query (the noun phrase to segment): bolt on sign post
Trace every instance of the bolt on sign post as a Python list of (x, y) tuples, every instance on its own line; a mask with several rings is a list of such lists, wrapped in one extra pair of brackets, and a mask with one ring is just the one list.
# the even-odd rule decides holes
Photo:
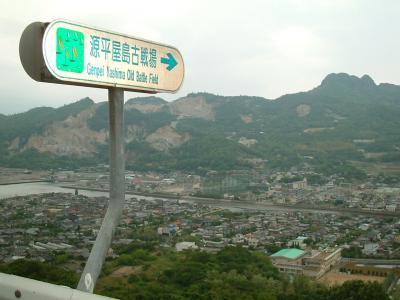
[(180, 52), (174, 47), (80, 24), (64, 20), (56, 20), (49, 23), (36, 22), (29, 25), (22, 34), (19, 47), (20, 59), (25, 70), (32, 79), (42, 82), (104, 88), (108, 88), (110, 140), (110, 203), (94, 245), (91, 252), (78, 285), (78, 290), (92, 293), (99, 275), (116, 227), (120, 220), (125, 200), (125, 175), (123, 121), (124, 91), (133, 91), (147, 93), (167, 92), (174, 93), (181, 87), (184, 76), (184, 63)]

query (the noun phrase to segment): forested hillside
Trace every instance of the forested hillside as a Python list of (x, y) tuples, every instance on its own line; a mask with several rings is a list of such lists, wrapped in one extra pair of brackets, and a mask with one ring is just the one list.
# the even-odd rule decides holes
[[(128, 168), (136, 170), (156, 170), (160, 171), (179, 170), (198, 172), (205, 170), (225, 170), (255, 168), (288, 168), (306, 163), (325, 173), (338, 172), (351, 177), (363, 177), (362, 173), (349, 165), (348, 161), (385, 162), (400, 162), (400, 86), (388, 84), (376, 85), (367, 74), (360, 78), (342, 73), (328, 75), (319, 86), (309, 91), (283, 96), (274, 100), (245, 96), (226, 97), (204, 93), (191, 94), (169, 103), (158, 97), (144, 97), (127, 100), (125, 107), (125, 136)], [(88, 98), (56, 109), (46, 107), (36, 108), (24, 113), (8, 116), (0, 116), (0, 164), (4, 166), (39, 168), (64, 167), (73, 168), (79, 165), (88, 165), (107, 161), (108, 121), (108, 106), (106, 102), (96, 104)]]

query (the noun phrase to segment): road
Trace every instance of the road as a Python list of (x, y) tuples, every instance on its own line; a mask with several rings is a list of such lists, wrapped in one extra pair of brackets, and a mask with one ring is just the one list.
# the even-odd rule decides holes
[(370, 265), (398, 265), (400, 268), (400, 259), (393, 259), (395, 260), (389, 259), (365, 259), (347, 258), (342, 258), (342, 262), (345, 263), (352, 263)]

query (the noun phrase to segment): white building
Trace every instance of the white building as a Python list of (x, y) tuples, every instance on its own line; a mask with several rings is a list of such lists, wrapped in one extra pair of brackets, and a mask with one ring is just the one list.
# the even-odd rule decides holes
[(198, 249), (198, 246), (193, 242), (178, 242), (180, 243), (176, 243), (175, 248), (177, 252), (180, 252), (185, 250), (194, 249)]
[(307, 180), (305, 177), (303, 180), (294, 182), (292, 184), (292, 188), (295, 189), (303, 189), (307, 188), (308, 184), (307, 185)]
[(306, 245), (305, 241), (307, 238), (308, 237), (300, 236), (295, 239), (288, 242), (288, 247), (298, 247), (304, 250), (307, 246), (307, 243)]
[(386, 205), (385, 209), (388, 211), (393, 212), (395, 212), (397, 208), (397, 205), (395, 204), (388, 204), (390, 205)]
[(379, 248), (379, 244), (377, 243), (366, 243), (363, 248), (362, 251), (365, 255), (373, 255), (377, 254), (377, 252)]

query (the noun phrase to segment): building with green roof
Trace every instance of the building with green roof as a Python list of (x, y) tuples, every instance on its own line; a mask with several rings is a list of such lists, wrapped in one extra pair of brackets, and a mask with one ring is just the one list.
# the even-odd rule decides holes
[(318, 279), (326, 273), (331, 270), (340, 262), (341, 256), (341, 248), (324, 249), (323, 251), (313, 250), (304, 251), (296, 248), (285, 248), (271, 255), (270, 257), (275, 267), (281, 272), (287, 273), (291, 275), (304, 275)]
[(305, 254), (305, 251), (295, 248), (286, 248), (288, 249), (283, 249), (271, 255), (271, 257), (281, 257), (294, 260), (300, 257)]

